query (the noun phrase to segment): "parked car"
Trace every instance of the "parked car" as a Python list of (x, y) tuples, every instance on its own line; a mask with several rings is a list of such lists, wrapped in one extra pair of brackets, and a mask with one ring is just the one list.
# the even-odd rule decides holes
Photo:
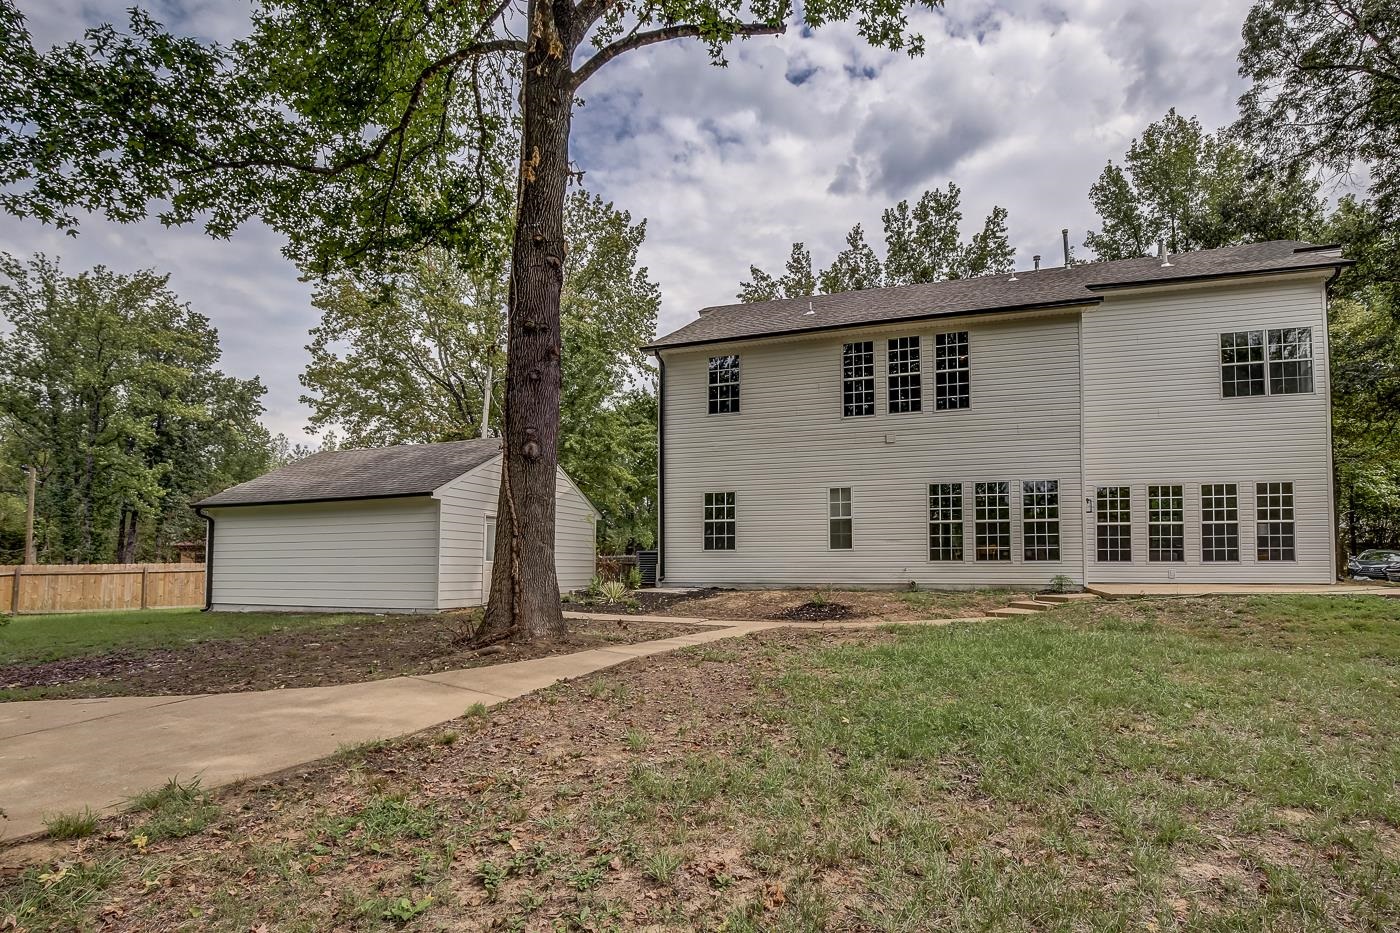
[(1373, 579), (1377, 580), (1400, 579), (1400, 551), (1381, 549), (1369, 549), (1348, 559), (1348, 574), (1355, 579)]

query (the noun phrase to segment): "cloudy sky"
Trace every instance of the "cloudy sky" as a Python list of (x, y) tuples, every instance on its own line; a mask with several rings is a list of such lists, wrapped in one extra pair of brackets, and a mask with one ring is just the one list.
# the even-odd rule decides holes
[[(674, 329), (707, 305), (731, 302), (751, 263), (779, 270), (792, 240), (805, 240), (819, 267), (830, 261), (853, 222), (877, 232), (882, 208), (952, 180), (961, 186), (969, 233), (995, 203), (1007, 207), (1019, 267), (1029, 267), (1033, 253), (1057, 263), (1063, 226), (1077, 246), (1094, 221), (1086, 192), (1108, 158), (1119, 158), (1132, 138), (1173, 106), (1213, 128), (1231, 122), (1242, 84), (1236, 73), (1239, 31), (1251, 0), (1187, 0), (1181, 3), (1128, 3), (1112, 0), (948, 0), (945, 11), (916, 13), (912, 23), (927, 37), (927, 53), (919, 59), (870, 49), (846, 26), (739, 43), (729, 54), (729, 68), (716, 70), (698, 45), (671, 42), (622, 57), (591, 80), (574, 124), (573, 154), (589, 188), (649, 222), (643, 258), (663, 290), (662, 333)], [(99, 263), (124, 272), (148, 266), (172, 273), (172, 287), (219, 326), (228, 372), (244, 377), (259, 375), (268, 386), (266, 424), (299, 439), (308, 413), (298, 400), (307, 332), (317, 319), (295, 269), (281, 257), (281, 238), (261, 226), (248, 226), (228, 242), (212, 241), (193, 228), (167, 230), (154, 223), (120, 226), (93, 219), (74, 240), (33, 223), (0, 215), (0, 251), (59, 255), (70, 272)], [(248, 6), (241, 0), (20, 0), (37, 42), (48, 43), (75, 37), (84, 25), (124, 19), (123, 8), (140, 2), (178, 32), (225, 39), (246, 29)]]

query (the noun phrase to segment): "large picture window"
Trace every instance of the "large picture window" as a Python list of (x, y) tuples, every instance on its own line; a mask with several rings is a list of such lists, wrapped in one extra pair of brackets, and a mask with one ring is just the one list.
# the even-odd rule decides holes
[(963, 561), (963, 530), (962, 485), (958, 483), (948, 484), (930, 484), (928, 488), (929, 502), (929, 560), (934, 561)]
[(1299, 327), (1224, 333), (1220, 335), (1221, 390), (1224, 397), (1312, 393), (1314, 389), (1313, 374), (1312, 328)]
[(1184, 543), (1184, 500), (1183, 487), (1179, 485), (1150, 485), (1148, 489), (1148, 559), (1152, 562), (1181, 562), (1185, 560)]
[(1257, 483), (1256, 492), (1256, 520), (1257, 558), (1261, 561), (1292, 561), (1296, 559), (1293, 483), (1289, 482)]
[(710, 414), (736, 413), (740, 411), (740, 359), (738, 354), (709, 358), (709, 393), (708, 402)]
[(1058, 481), (1025, 481), (1023, 485), (1023, 552), (1025, 561), (1058, 561), (1060, 557), (1060, 534)]
[(969, 336), (968, 331), (935, 335), (935, 410), (963, 409), (970, 407), (970, 377)]
[(870, 416), (875, 414), (875, 357), (872, 340), (844, 344), (843, 351), (843, 415), (847, 417)]
[(1300, 394), (1313, 392), (1313, 372), (1311, 328), (1286, 328), (1268, 331), (1269, 381), (1270, 394)]
[(1131, 537), (1131, 489), (1126, 486), (1098, 487), (1096, 495), (1097, 557), (1098, 562), (1130, 562), (1132, 558)]
[(734, 550), (736, 545), (736, 497), (734, 492), (724, 492), (704, 493), (704, 509), (703, 532), (705, 550)]
[(1236, 484), (1213, 484), (1201, 486), (1202, 512), (1202, 560), (1209, 562), (1233, 562), (1239, 560), (1238, 490)]
[(889, 339), (887, 350), (887, 373), (888, 409), (891, 414), (921, 411), (921, 359), (920, 338), (916, 336)]
[(850, 488), (829, 488), (828, 502), (829, 520), (829, 547), (834, 550), (853, 549), (853, 527), (852, 492)]
[(980, 561), (1011, 561), (1011, 533), (1009, 483), (1005, 482), (975, 483), (975, 558)]

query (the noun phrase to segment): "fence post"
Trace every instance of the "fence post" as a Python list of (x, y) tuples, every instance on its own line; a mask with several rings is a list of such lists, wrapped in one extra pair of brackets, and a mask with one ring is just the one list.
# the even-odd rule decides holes
[(143, 610), (148, 608), (148, 596), (149, 566), (143, 566), (141, 574), (140, 607)]
[(10, 612), (16, 615), (20, 612), (21, 577), (22, 565), (16, 564), (14, 570), (11, 597)]

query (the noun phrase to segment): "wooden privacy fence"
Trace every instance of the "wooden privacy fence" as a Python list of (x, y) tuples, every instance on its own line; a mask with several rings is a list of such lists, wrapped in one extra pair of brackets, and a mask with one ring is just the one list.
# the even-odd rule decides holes
[(34, 613), (202, 606), (204, 602), (205, 564), (146, 564), (32, 565), (0, 566), (0, 612)]

